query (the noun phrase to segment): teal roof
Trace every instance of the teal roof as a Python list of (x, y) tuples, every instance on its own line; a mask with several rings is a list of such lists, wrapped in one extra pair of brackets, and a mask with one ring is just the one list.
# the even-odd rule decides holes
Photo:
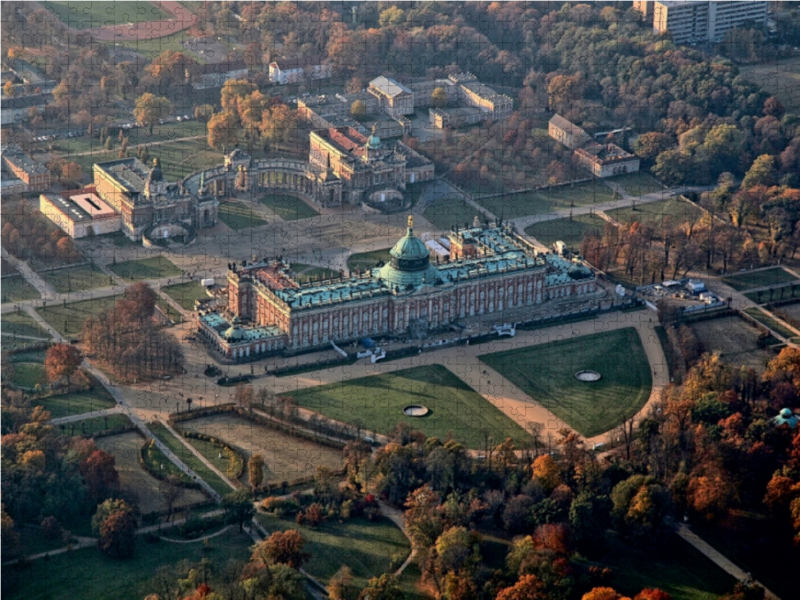
[(410, 216), (406, 235), (398, 241), (390, 251), (391, 261), (377, 270), (376, 278), (386, 282), (391, 288), (399, 288), (402, 292), (410, 286), (417, 287), (421, 285), (434, 285), (438, 277), (437, 268), (430, 264), (430, 250), (413, 232), (413, 221)]
[(775, 426), (780, 426), (785, 425), (793, 429), (800, 423), (800, 417), (793, 413), (791, 409), (787, 408), (783, 408), (778, 415), (771, 420)]

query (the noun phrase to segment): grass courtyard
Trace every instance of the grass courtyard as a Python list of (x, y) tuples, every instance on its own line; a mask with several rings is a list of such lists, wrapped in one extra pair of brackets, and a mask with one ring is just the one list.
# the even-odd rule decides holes
[(363, 271), (373, 268), (380, 262), (387, 263), (391, 258), (390, 252), (391, 248), (387, 248), (368, 252), (352, 254), (347, 260), (347, 270), (354, 271), (359, 268)]
[(612, 210), (605, 212), (608, 216), (623, 223), (635, 221), (659, 228), (666, 217), (670, 217), (675, 224), (680, 224), (688, 222), (696, 222), (702, 215), (702, 211), (691, 203), (676, 198), (670, 198), (665, 200), (640, 204)]
[(131, 282), (166, 277), (176, 276), (181, 274), (181, 270), (169, 260), (162, 256), (156, 256), (150, 258), (126, 261), (108, 265), (108, 268), (116, 274), (126, 280)]
[(297, 529), (306, 540), (304, 549), (311, 553), (311, 558), (304, 568), (313, 576), (325, 583), (344, 565), (349, 566), (354, 576), (353, 587), (361, 589), (367, 585), (369, 579), (380, 575), (398, 567), (410, 552), (410, 544), (401, 531), (390, 520), (382, 518), (373, 522), (360, 518), (349, 519), (342, 522), (332, 519), (326, 520), (316, 529), (296, 524), (294, 520), (281, 519), (268, 514), (258, 514), (256, 518), (269, 532)]
[(13, 302), (19, 302), (27, 300), (36, 299), (40, 297), (39, 291), (31, 286), (22, 276), (5, 278), (0, 285), (1, 297), (2, 303)]
[(462, 228), (466, 222), (471, 227), (475, 216), (477, 215), (483, 220), (484, 216), (480, 211), (459, 198), (442, 198), (434, 201), (424, 210), (423, 215), (426, 219), (439, 229), (447, 231), (455, 224)]
[[(4, 599), (23, 598), (30, 600), (70, 600), (77, 597), (111, 600), (140, 600), (149, 594), (158, 591), (152, 580), (159, 567), (176, 564), (184, 559), (195, 564), (204, 558), (221, 567), (230, 559), (243, 560), (249, 558), (252, 539), (245, 534), (238, 534), (238, 528), (232, 527), (225, 533), (210, 540), (208, 546), (201, 543), (180, 544), (163, 542), (149, 545), (142, 537), (138, 539), (134, 558), (130, 560), (121, 560), (105, 556), (96, 546), (57, 555), (45, 560), (33, 561), (26, 569), (11, 567), (3, 568), (2, 587)], [(213, 574), (209, 585), (215, 586)]]
[(13, 374), (9, 379), (13, 385), (25, 388), (32, 389), (37, 385), (45, 385), (47, 382), (45, 376), (44, 364), (24, 362), (14, 364)]
[(779, 267), (737, 274), (722, 278), (723, 282), (738, 291), (742, 291), (746, 290), (777, 285), (791, 282), (797, 280), (792, 274)]
[(70, 26), (82, 29), (116, 25), (128, 23), (171, 19), (172, 15), (160, 9), (156, 3), (142, 0), (110, 3), (101, 3), (85, 1), (70, 1), (47, 1), (42, 3), (44, 7), (55, 14), (61, 21)]
[(103, 271), (93, 264), (46, 272), (41, 274), (45, 281), (53, 287), (58, 292), (63, 293), (67, 293), (86, 290), (108, 286), (113, 284), (109, 277)]
[(190, 311), (194, 310), (196, 300), (210, 299), (210, 297), (203, 285), (195, 281), (183, 283), (162, 287), (162, 291), (176, 301), (184, 309)]
[[(480, 360), (499, 372), (511, 382), (582, 435), (592, 437), (606, 432), (637, 412), (646, 403), (651, 391), (652, 378), (648, 361), (637, 331), (632, 327), (480, 356)], [(603, 377), (598, 381), (589, 383), (576, 380), (575, 373), (582, 370), (595, 370)]]
[(544, 245), (551, 246), (557, 241), (563, 241), (570, 249), (579, 250), (585, 233), (593, 228), (602, 234), (607, 222), (595, 215), (585, 214), (575, 216), (571, 218), (563, 218), (536, 223), (525, 229), (525, 233), (535, 238)]
[(220, 205), (218, 211), (219, 219), (232, 229), (237, 230), (261, 226), (267, 223), (248, 205), (240, 202), (228, 201)]
[(280, 193), (268, 193), (257, 200), (262, 204), (268, 208), (283, 220), (298, 220), (317, 216), (320, 214), (301, 199), (292, 195)]
[[(334, 419), (381, 433), (393, 430), (398, 422), (405, 421), (428, 436), (444, 439), (449, 435), (470, 448), (479, 449), (484, 441), (483, 431), (488, 431), (493, 440), (500, 442), (509, 436), (517, 445), (530, 439), (528, 433), (454, 374), (441, 365), (429, 365), (300, 390), (291, 394), (301, 407), (316, 411)], [(422, 404), (430, 409), (430, 415), (420, 418), (407, 418), (401, 410), (409, 404)]]

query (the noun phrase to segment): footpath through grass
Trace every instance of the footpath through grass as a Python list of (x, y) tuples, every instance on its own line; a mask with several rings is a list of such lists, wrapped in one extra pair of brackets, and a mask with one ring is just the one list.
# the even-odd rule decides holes
[(536, 223), (525, 229), (525, 233), (535, 238), (544, 245), (549, 246), (558, 241), (563, 241), (570, 249), (579, 250), (584, 236), (586, 232), (593, 229), (602, 234), (607, 222), (595, 215), (585, 214), (574, 216), (570, 218), (563, 218)]
[(157, 279), (165, 277), (177, 276), (181, 274), (181, 270), (173, 263), (168, 259), (162, 256), (158, 256), (150, 258), (126, 261), (108, 265), (108, 268), (120, 277), (128, 281), (132, 282), (151, 279)]
[(148, 427), (152, 433), (172, 451), (182, 461), (200, 477), (204, 480), (217, 492), (223, 496), (233, 491), (231, 487), (223, 481), (197, 457), (178, 439), (162, 424), (157, 423), (148, 423)]
[[(624, 419), (638, 412), (648, 400), (652, 385), (652, 378), (648, 361), (637, 331), (631, 327), (627, 328), (480, 356), (480, 360), (496, 370), (527, 394), (584, 436), (591, 437), (601, 434), (617, 426)], [(601, 380), (593, 382), (579, 381), (574, 375), (580, 370), (592, 370), (601, 374)]]
[(51, 337), (47, 332), (40, 328), (39, 324), (26, 312), (17, 313), (5, 313), (0, 320), (0, 325), (2, 328), (2, 333), (6, 335), (11, 335), (26, 336), (50, 339)]
[(617, 209), (605, 211), (608, 216), (622, 223), (628, 223), (634, 221), (649, 225), (656, 228), (660, 228), (665, 218), (669, 217), (674, 224), (679, 224), (698, 221), (702, 215), (702, 211), (691, 203), (676, 198), (671, 198), (661, 201), (644, 203)]
[(38, 290), (32, 286), (21, 276), (17, 276), (4, 279), (0, 288), (1, 296), (0, 300), (2, 303), (13, 302), (21, 302), (27, 300), (36, 299), (41, 296)]
[[(179, 544), (164, 542), (149, 544), (141, 536), (137, 538), (137, 545), (134, 557), (128, 560), (121, 560), (105, 556), (96, 546), (54, 556), (47, 560), (35, 560), (26, 568), (7, 567), (3, 569), (2, 588), (4, 599), (49, 600), (72, 600), (77, 597), (110, 600), (140, 600), (149, 594), (159, 591), (152, 581), (156, 571), (161, 567), (175, 565), (184, 559), (195, 564), (205, 557), (221, 568), (231, 559), (244, 561), (249, 557), (252, 539), (245, 534), (239, 534), (237, 527), (232, 527), (225, 533), (210, 540), (207, 546), (202, 543)], [(214, 589), (217, 569), (213, 569), (209, 583)]]
[(51, 418), (58, 418), (113, 408), (117, 405), (113, 397), (99, 382), (95, 382), (94, 387), (89, 390), (58, 395), (35, 400), (33, 404), (42, 406), (51, 413)]
[[(291, 394), (301, 406), (320, 413), (334, 419), (381, 433), (387, 433), (403, 420), (430, 437), (436, 436), (443, 440), (449, 435), (472, 449), (480, 448), (484, 443), (484, 430), (498, 443), (509, 436), (518, 445), (531, 438), (524, 429), (476, 392), (453, 373), (441, 365), (417, 367), (379, 375), (299, 390)], [(412, 404), (421, 404), (430, 409), (430, 414), (421, 418), (409, 418), (403, 412), (403, 408)]]
[(259, 199), (259, 202), (274, 212), (279, 217), (284, 220), (298, 220), (318, 216), (320, 213), (298, 197), (292, 195), (280, 193), (267, 193)]
[(281, 519), (270, 515), (259, 513), (256, 518), (269, 533), (291, 529), (297, 529), (306, 540), (305, 548), (312, 556), (304, 568), (313, 576), (325, 583), (344, 565), (350, 567), (354, 576), (353, 587), (361, 589), (367, 585), (369, 579), (397, 569), (407, 557), (411, 550), (408, 540), (392, 522), (384, 518), (371, 522), (363, 518), (353, 518), (341, 522), (337, 519), (327, 519), (316, 529), (296, 524), (294, 520)]
[(752, 307), (744, 310), (745, 313), (766, 327), (788, 339), (790, 339), (796, 336), (795, 332), (789, 329), (775, 319), (767, 315), (757, 308)]

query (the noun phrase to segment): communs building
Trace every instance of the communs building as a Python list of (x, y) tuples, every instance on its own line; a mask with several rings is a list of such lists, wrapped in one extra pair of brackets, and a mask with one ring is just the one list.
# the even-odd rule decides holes
[(391, 249), (389, 262), (361, 273), (301, 284), (282, 257), (239, 266), (230, 264), (227, 278), (228, 305), (226, 311), (201, 313), (198, 318), (198, 328), (206, 342), (215, 352), (232, 361), (243, 361), (280, 351), (291, 353), (371, 336), (403, 336), (424, 337), (430, 331), (449, 326), (461, 319), (539, 305), (555, 300), (581, 301), (597, 296), (597, 284), (593, 272), (580, 262), (567, 260), (554, 254), (540, 252), (506, 225), (499, 222), (462, 229), (454, 227), (448, 234), (449, 256), (431, 258), (430, 248), (414, 234), (413, 218), (409, 217), (407, 232)]
[(62, 194), (46, 193), (41, 194), (39, 208), (42, 213), (67, 234), (74, 239), (116, 232), (120, 230), (120, 215), (93, 192), (89, 190), (82, 190), (77, 192), (63, 192)]

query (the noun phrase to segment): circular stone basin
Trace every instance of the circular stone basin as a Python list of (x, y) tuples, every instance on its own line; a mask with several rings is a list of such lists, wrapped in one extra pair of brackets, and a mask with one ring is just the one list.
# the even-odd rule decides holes
[(575, 376), (579, 381), (588, 382), (595, 382), (601, 379), (601, 374), (595, 371), (587, 370), (583, 370), (576, 373)]
[(416, 417), (422, 417), (427, 415), (430, 411), (427, 407), (420, 405), (409, 405), (404, 407), (403, 411), (407, 416)]

